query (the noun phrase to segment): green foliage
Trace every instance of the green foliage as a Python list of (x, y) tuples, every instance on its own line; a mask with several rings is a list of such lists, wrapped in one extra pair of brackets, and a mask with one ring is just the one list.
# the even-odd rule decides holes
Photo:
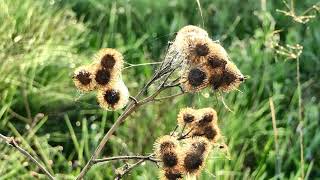
[[(93, 53), (101, 47), (114, 47), (124, 53), (127, 62), (135, 64), (162, 60), (168, 41), (172, 40), (178, 29), (188, 24), (202, 25), (202, 20), (196, 1), (192, 0), (151, 1), (147, 0), (121, 0), (117, 1), (105, 0), (56, 1), (26, 0), (0, 0), (0, 133), (17, 137), (26, 150), (41, 160), (48, 169), (62, 179), (73, 179), (80, 171), (103, 136), (118, 116), (119, 112), (104, 112), (98, 107), (94, 93), (84, 95), (76, 91), (71, 79), (71, 75), (75, 67), (89, 62)], [(180, 107), (191, 106), (198, 108), (210, 106), (218, 110), (219, 122), (230, 152), (229, 160), (222, 152), (215, 151), (212, 155), (201, 175), (201, 179), (258, 179), (275, 178), (276, 152), (268, 97), (273, 97), (279, 134), (279, 152), (281, 168), (279, 176), (283, 179), (295, 179), (299, 177), (301, 169), (300, 156), (297, 83), (296, 78), (296, 59), (286, 60), (286, 56), (279, 55), (271, 45), (276, 42), (283, 46), (298, 44), (303, 45), (303, 52), (300, 56), (304, 129), (304, 152), (306, 176), (312, 179), (320, 177), (319, 150), (320, 143), (319, 122), (319, 94), (320, 86), (318, 78), (320, 72), (319, 49), (320, 39), (319, 28), (320, 24), (319, 15), (306, 24), (297, 23), (290, 17), (277, 12), (276, 9), (286, 10), (285, 5), (280, 1), (235, 0), (226, 1), (222, 0), (215, 1), (203, 0), (201, 4), (203, 13), (204, 27), (214, 39), (220, 40), (242, 72), (251, 77), (239, 88), (243, 93), (235, 91), (224, 95), (225, 102), (234, 112), (229, 112), (215, 93), (207, 92), (177, 98), (171, 101), (149, 104), (131, 116), (117, 131), (105, 148), (103, 156), (135, 154), (145, 154), (151, 152), (154, 140), (161, 135), (168, 134), (176, 125), (176, 117)], [(35, 166), (5, 144), (0, 142), (0, 179), (19, 179), (45, 178)], [(152, 74), (152, 65), (124, 70), (124, 80), (133, 96)], [(115, 168), (122, 166), (122, 162), (114, 162), (94, 167), (87, 174), (88, 179), (112, 179)], [(127, 179), (153, 179), (158, 173), (157, 166), (148, 162), (131, 172)], [(295, 7), (297, 15), (318, 2), (315, 0), (296, 2)], [(279, 34), (275, 36), (275, 30), (282, 30)], [(205, 96), (210, 93), (209, 99)]]

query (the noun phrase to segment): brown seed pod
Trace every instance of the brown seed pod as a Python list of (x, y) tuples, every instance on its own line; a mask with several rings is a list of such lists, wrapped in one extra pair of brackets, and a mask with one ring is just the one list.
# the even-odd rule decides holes
[(187, 41), (187, 39), (189, 39), (192, 37), (196, 36), (206, 38), (208, 37), (208, 33), (203, 29), (199, 27), (191, 25), (188, 25), (182, 28), (178, 31), (175, 39), (172, 45), (172, 46), (175, 50), (179, 52), (183, 52), (186, 48), (188, 46)]
[(172, 137), (174, 136), (165, 135), (157, 139), (154, 145), (154, 151), (157, 157), (160, 158), (162, 153), (170, 151), (173, 149), (176, 149), (179, 145), (179, 143), (176, 138)]
[(204, 156), (205, 154), (198, 153), (195, 151), (191, 149), (188, 149), (185, 153), (184, 158), (183, 156), (182, 166), (184, 170), (187, 174), (191, 174), (194, 175), (198, 174), (203, 167), (205, 162), (205, 158), (207, 158)]
[(160, 180), (176, 180), (183, 179), (184, 173), (181, 167), (176, 167), (172, 168), (163, 168), (161, 171)]
[(177, 166), (179, 162), (179, 156), (178, 147), (177, 149), (173, 149), (167, 150), (162, 153), (161, 152), (160, 159), (162, 161), (163, 167), (167, 168), (171, 168)]
[(118, 80), (117, 83), (114, 84), (106, 87), (107, 88), (101, 89), (99, 90), (97, 95), (98, 101), (101, 107), (107, 110), (116, 110), (121, 109), (127, 104), (129, 99), (129, 95), (128, 88), (127, 88), (122, 80)]
[(197, 175), (204, 166), (206, 158), (211, 150), (211, 145), (209, 141), (206, 138), (202, 137), (193, 137), (187, 141), (183, 149), (184, 149), (183, 157), (182, 166), (185, 172), (189, 175)]
[(215, 90), (221, 90), (224, 92), (228, 92), (233, 90), (239, 87), (240, 84), (244, 81), (244, 77), (240, 71), (236, 66), (235, 64), (230, 61), (227, 64), (225, 69), (222, 74), (218, 74), (211, 76), (209, 81), (214, 91)]
[(200, 35), (208, 37), (208, 33), (203, 29), (199, 27), (192, 25), (188, 25), (183, 27), (177, 32), (177, 37), (181, 36), (190, 35), (192, 33), (197, 34), (195, 35)]
[(209, 79), (210, 75), (208, 71), (204, 68), (200, 66), (197, 66), (189, 68), (188, 69), (184, 71), (180, 80), (182, 88), (187, 92), (198, 92), (203, 89), (207, 87), (209, 84)]
[(121, 71), (123, 67), (123, 63), (124, 63), (122, 54), (116, 50), (111, 48), (103, 48), (96, 53), (94, 57), (94, 62), (98, 64), (100, 64), (101, 67), (110, 71), (114, 74), (119, 74)]
[(197, 153), (204, 154), (208, 154), (210, 152), (212, 144), (211, 146), (210, 142), (204, 137), (194, 137), (190, 139), (188, 143), (189, 147), (187, 148), (190, 148)]
[(178, 115), (177, 120), (179, 126), (183, 128), (185, 125), (185, 128), (189, 129), (196, 120), (197, 116), (197, 111), (195, 109), (191, 108), (185, 108), (181, 109)]
[(101, 89), (103, 89), (107, 87), (116, 82), (116, 81), (120, 78), (115, 75), (112, 70), (107, 69), (103, 68), (100, 64), (93, 64), (94, 74), (94, 79), (98, 88)]
[(193, 64), (201, 64), (205, 63), (212, 50), (211, 43), (212, 45), (212, 41), (210, 38), (201, 36), (188, 36), (183, 43), (182, 53), (186, 55), (185, 56), (187, 62)]
[(202, 108), (204, 109), (199, 109), (198, 112), (200, 115), (199, 121), (198, 119), (196, 123), (196, 124), (201, 127), (206, 126), (212, 123), (216, 124), (218, 119), (217, 116), (217, 115), (216, 111), (212, 108)]
[(88, 66), (81, 66), (74, 71), (73, 80), (75, 84), (75, 85), (79, 90), (84, 91), (90, 91), (94, 89), (95, 89), (96, 85), (95, 80), (94, 82), (94, 77), (92, 67)]
[(214, 70), (219, 69), (222, 71), (225, 69), (226, 65), (229, 61), (229, 58), (227, 53), (223, 47), (218, 43), (214, 42), (211, 41), (210, 45), (211, 49), (210, 53), (207, 58), (206, 61), (206, 66), (210, 69)]
[(207, 138), (210, 142), (215, 143), (216, 143), (218, 139), (219, 139), (221, 135), (220, 130), (217, 124), (214, 124), (212, 123), (206, 126), (196, 126), (192, 132), (192, 136), (195, 137), (199, 136)]

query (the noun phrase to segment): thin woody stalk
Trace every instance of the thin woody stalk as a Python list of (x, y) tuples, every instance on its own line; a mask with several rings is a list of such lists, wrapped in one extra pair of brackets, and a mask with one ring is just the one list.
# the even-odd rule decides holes
[(55, 179), (53, 175), (39, 162), (29, 153), (18, 145), (18, 143), (13, 139), (15, 138), (10, 138), (5, 136), (1, 134), (0, 135), (0, 139), (2, 139), (4, 141), (9, 145), (16, 149), (22, 154), (25, 156), (39, 167), (45, 174), (50, 180), (54, 180)]

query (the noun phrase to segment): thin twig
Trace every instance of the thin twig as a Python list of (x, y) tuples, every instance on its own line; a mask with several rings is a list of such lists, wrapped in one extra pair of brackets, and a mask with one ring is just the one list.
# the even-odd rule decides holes
[(183, 135), (181, 134), (177, 139), (177, 140), (181, 140), (184, 139), (192, 132), (193, 128), (191, 128), (187, 133)]
[(135, 64), (125, 63), (129, 65), (125, 67), (124, 66), (123, 70), (134, 67), (142, 66), (151, 65), (157, 65), (163, 63), (161, 62), (150, 62), (152, 63), (147, 63)]
[(169, 99), (177, 97), (182, 95), (186, 92), (182, 92), (172, 95), (158, 98), (155, 98), (154, 101), (160, 101)]
[(148, 156), (140, 156), (136, 155), (134, 156), (116, 156), (107, 158), (97, 159), (96, 159), (92, 162), (96, 164), (99, 163), (101, 163), (110, 161), (119, 160), (143, 160), (141, 159), (151, 161), (156, 163), (160, 161), (161, 160), (155, 159), (151, 156), (150, 155)]
[(0, 139), (1, 139), (7, 143), (9, 145), (13, 147), (18, 150), (18, 151), (29, 159), (34, 163), (47, 175), (49, 179), (54, 180), (54, 176), (42, 165), (31, 155), (25, 150), (19, 146), (17, 142), (12, 137), (10, 138), (5, 136), (1, 134), (0, 135)]
[[(126, 169), (122, 171), (121, 171), (116, 175), (115, 180), (119, 180), (124, 176), (130, 172), (130, 171), (144, 162), (145, 161), (150, 159), (142, 159), (140, 160), (134, 164), (133, 164), (128, 167), (126, 167)], [(151, 157), (155, 155), (153, 154), (151, 154), (148, 156), (146, 157)]]

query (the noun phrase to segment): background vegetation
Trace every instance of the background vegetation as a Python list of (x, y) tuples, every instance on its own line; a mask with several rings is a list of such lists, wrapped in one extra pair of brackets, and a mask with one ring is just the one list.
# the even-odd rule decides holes
[[(293, 8), (297, 16), (287, 16), (277, 10), (290, 11), (282, 0), (228, 0), (202, 0), (203, 23), (196, 0), (159, 0), (155, 1), (143, 0), (72, 0), (68, 1), (58, 0), (0, 0), (0, 133), (17, 137), (22, 146), (35, 156), (42, 160), (48, 169), (62, 179), (72, 179), (78, 174), (104, 134), (112, 124), (120, 112), (104, 112), (98, 106), (94, 94), (82, 94), (77, 91), (70, 78), (74, 68), (91, 60), (91, 56), (101, 47), (114, 47), (124, 53), (126, 61), (133, 64), (160, 61), (164, 55), (168, 42), (174, 38), (174, 33), (187, 24), (203, 25), (213, 39), (220, 40), (242, 72), (250, 77), (240, 88), (242, 92), (232, 92), (224, 95), (225, 102), (234, 112), (228, 111), (216, 94), (207, 92), (179, 97), (172, 101), (150, 104), (132, 116), (117, 130), (116, 134), (107, 145), (103, 154), (107, 156), (133, 154), (145, 154), (152, 151), (152, 144), (157, 137), (169, 133), (175, 126), (176, 115), (181, 107), (190, 106), (198, 108), (210, 106), (216, 109), (219, 115), (219, 122), (229, 148), (229, 153), (216, 152), (212, 154), (206, 169), (202, 172), (201, 179), (266, 179), (279, 177), (283, 179), (297, 179), (301, 172), (299, 131), (303, 132), (303, 144), (304, 170), (306, 178), (315, 179), (320, 177), (320, 167), (319, 94), (320, 86), (319, 82), (320, 66), (319, 55), (320, 36), (319, 5), (307, 12), (316, 16), (306, 23), (300, 22), (297, 18), (306, 10), (316, 4), (317, 0), (296, 1)], [(0, 179), (20, 179), (45, 178), (36, 166), (4, 143), (0, 143)], [(130, 90), (134, 95), (152, 74), (153, 70), (152, 66), (142, 66), (124, 70), (124, 79)], [(303, 45), (300, 63), (302, 98), (302, 120), (299, 124), (299, 91), (297, 87), (296, 72), (297, 59), (290, 54), (285, 54), (286, 50), (291, 51), (289, 45)], [(93, 167), (87, 175), (87, 179), (112, 179), (113, 171), (122, 164), (115, 162)], [(155, 179), (158, 173), (157, 166), (148, 162), (135, 170), (126, 179)], [(272, 97), (275, 107), (279, 152), (275, 152), (275, 140), (268, 97)], [(283, 47), (275, 46), (276, 42)]]

